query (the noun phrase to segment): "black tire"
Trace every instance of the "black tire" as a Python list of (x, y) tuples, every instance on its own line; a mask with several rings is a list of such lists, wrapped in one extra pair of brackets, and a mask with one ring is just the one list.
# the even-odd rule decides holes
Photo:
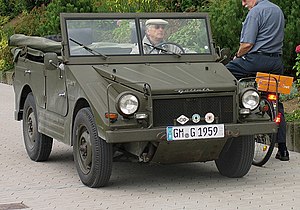
[[(272, 133), (274, 134), (261, 134), (255, 135), (254, 140), (255, 138), (255, 146), (253, 162), (252, 164), (256, 166), (262, 166), (268, 161), (271, 156), (274, 149), (275, 144), (276, 140), (276, 134)], [(268, 106), (268, 112), (265, 113), (270, 116), (270, 120), (273, 121), (275, 118), (275, 114), (272, 103), (268, 100), (265, 98), (263, 98), (264, 103)]]
[(25, 146), (28, 155), (32, 160), (37, 162), (41, 161), (45, 161), (48, 160), (50, 154), (52, 149), (53, 139), (43, 134), (38, 132), (38, 125), (36, 107), (34, 97), (32, 93), (29, 93), (26, 99), (24, 104), (23, 115), (23, 134)]
[(102, 139), (98, 137), (97, 127), (96, 126), (93, 115), (90, 108), (82, 108), (77, 114), (74, 122), (73, 137), (73, 149), (74, 161), (80, 178), (83, 184), (90, 187), (95, 188), (105, 186), (108, 182), (111, 175), (113, 158), (112, 151), (112, 145), (107, 143)]
[(241, 136), (236, 138), (230, 139), (228, 140), (225, 145), (217, 160), (215, 160), (216, 165), (221, 175), (232, 178), (238, 178), (242, 177), (247, 174), (251, 167), (253, 158), (254, 144), (253, 136)]

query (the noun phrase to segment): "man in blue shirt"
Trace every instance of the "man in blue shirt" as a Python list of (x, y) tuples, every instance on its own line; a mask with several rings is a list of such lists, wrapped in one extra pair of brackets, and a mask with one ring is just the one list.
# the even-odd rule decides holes
[[(249, 11), (243, 24), (240, 40), (240, 46), (233, 60), (226, 65), (226, 66), (237, 79), (249, 76), (255, 76), (257, 72), (261, 72), (279, 74), (283, 74), (284, 69), (282, 59), (281, 60), (284, 32), (284, 16), (281, 9), (276, 5), (267, 0), (242, 0), (243, 7), (248, 8)], [(284, 161), (289, 161), (289, 154), (286, 145), (286, 124), (284, 116), (284, 111), (282, 103), (278, 103), (278, 107), (281, 114), (281, 120), (277, 136), (278, 148), (278, 153), (276, 154), (276, 158)]]

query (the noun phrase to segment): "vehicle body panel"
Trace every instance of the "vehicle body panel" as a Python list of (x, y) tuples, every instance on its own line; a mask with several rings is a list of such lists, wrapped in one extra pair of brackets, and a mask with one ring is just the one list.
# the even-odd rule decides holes
[[(194, 92), (206, 92), (229, 91), (233, 91), (236, 87), (233, 76), (229, 72), (225, 70), (222, 64), (218, 65), (207, 63), (204, 64), (200, 63), (189, 64), (191, 63), (176, 63), (171, 65), (151, 64), (135, 64), (127, 65), (93, 66), (104, 77), (109, 78), (114, 77), (115, 81), (123, 84), (128, 83), (145, 82), (149, 84), (153, 95), (160, 94), (171, 94), (182, 93), (183, 90)], [(140, 91), (144, 91), (140, 83), (133, 87)], [(217, 83), (211, 84), (212, 79)], [(193, 70), (197, 68), (197, 72)]]

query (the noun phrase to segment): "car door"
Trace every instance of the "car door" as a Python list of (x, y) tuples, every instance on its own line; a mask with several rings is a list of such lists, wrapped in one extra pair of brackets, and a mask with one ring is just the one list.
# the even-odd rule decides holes
[(58, 68), (50, 69), (46, 69), (46, 105), (47, 103), (46, 108), (47, 110), (58, 114), (62, 116), (66, 116), (68, 111), (68, 105), (67, 94), (66, 83), (65, 72), (62, 63)]

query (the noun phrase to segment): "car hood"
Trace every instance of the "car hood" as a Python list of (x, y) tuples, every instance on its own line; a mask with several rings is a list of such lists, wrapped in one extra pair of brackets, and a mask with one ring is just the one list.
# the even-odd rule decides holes
[(95, 70), (99, 72), (102, 76), (140, 91), (143, 91), (144, 85), (146, 83), (150, 85), (152, 94), (154, 95), (159, 94), (169, 94), (207, 92), (211, 92), (232, 91), (236, 90), (236, 84), (235, 79), (222, 63), (217, 63), (162, 63), (160, 64), (141, 64), (119, 65), (101, 65), (93, 66)]

